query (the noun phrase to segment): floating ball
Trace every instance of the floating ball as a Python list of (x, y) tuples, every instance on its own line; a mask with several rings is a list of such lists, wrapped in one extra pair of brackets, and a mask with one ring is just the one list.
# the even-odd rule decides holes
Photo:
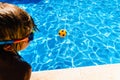
[(66, 30), (62, 30), (64, 29), (60, 30), (58, 34), (59, 34), (60, 37), (64, 38), (66, 35), (67, 34)]

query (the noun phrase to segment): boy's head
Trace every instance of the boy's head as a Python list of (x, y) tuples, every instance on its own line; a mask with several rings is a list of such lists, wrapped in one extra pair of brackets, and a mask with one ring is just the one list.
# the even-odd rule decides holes
[(27, 41), (27, 38), (32, 32), (33, 28), (36, 28), (33, 26), (35, 26), (34, 22), (29, 14), (23, 10), (16, 6), (11, 4), (5, 3), (0, 2), (0, 41), (16, 40), (26, 39), (25, 41), (21, 41), (21, 42), (19, 41), (18, 43), (8, 44), (4, 44), (0, 45), (1, 46), (0, 48), (3, 48), (1, 47), (6, 48), (4, 49), (11, 47), (9, 48), (13, 48), (18, 51), (19, 50), (20, 50), (26, 47), (29, 41)]

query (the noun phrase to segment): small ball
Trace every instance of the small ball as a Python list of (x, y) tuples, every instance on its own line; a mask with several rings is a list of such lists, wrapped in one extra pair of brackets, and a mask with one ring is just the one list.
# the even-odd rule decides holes
[(66, 30), (62, 30), (64, 29), (60, 30), (58, 34), (59, 34), (60, 37), (64, 38), (66, 35), (67, 34)]

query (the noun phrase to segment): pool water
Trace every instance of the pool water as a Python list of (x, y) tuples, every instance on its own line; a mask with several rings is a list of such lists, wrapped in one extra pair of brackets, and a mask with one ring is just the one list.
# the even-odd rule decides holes
[[(58, 69), (73, 68), (85, 66), (94, 66), (98, 65), (111, 64), (120, 63), (120, 4), (119, 6), (120, 2), (119, 0), (36, 0), (36, 2), (27, 0), (21, 0), (23, 1), (17, 0), (19, 1), (15, 1), (11, 2), (26, 10), (33, 18), (34, 19), (37, 26), (40, 30), (40, 33), (39, 31), (35, 32), (35, 38), (26, 49), (20, 52), (20, 54), (27, 62), (31, 64), (33, 71), (51, 70)], [(63, 38), (61, 38), (58, 34), (59, 30), (60, 30), (63, 29), (67, 31), (67, 35)]]

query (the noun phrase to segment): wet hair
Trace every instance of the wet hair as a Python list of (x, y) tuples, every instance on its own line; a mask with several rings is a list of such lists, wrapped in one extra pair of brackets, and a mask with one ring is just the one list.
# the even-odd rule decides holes
[[(31, 33), (32, 29), (35, 29), (36, 28), (33, 20), (31, 16), (26, 12), (22, 9), (14, 5), (7, 3), (0, 2), (0, 41), (8, 40), (21, 39), (25, 38), (27, 36)], [(17, 49), (15, 50), (19, 50), (20, 46), (21, 46), (22, 42), (14, 44), (10, 44), (15, 48)], [(1, 48), (5, 45), (0, 45), (0, 49)]]

